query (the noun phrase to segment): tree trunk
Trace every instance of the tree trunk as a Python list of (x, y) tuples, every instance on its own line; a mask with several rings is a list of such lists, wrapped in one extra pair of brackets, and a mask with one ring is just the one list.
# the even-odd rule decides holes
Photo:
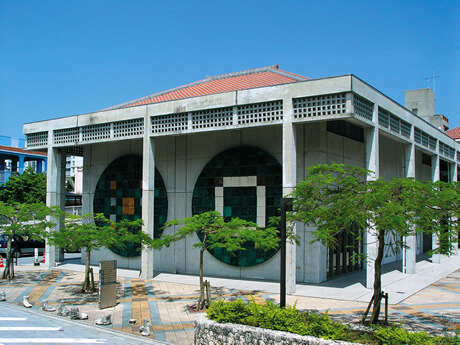
[(203, 278), (204, 280), (203, 273), (203, 262), (204, 250), (205, 250), (203, 245), (200, 249), (200, 275), (199, 279), (200, 279), (199, 283), (200, 287), (200, 295), (197, 306), (197, 310), (202, 310), (203, 308), (203, 303), (205, 294), (204, 293), (204, 287), (205, 289)]
[(12, 263), (13, 264), (12, 259), (13, 261), (12, 250), (12, 236), (9, 236), (8, 238), (7, 249), (6, 258), (4, 266), (5, 266), (2, 276), (2, 279), (11, 279), (13, 278), (11, 268)]
[(197, 308), (197, 310), (202, 310), (203, 308), (203, 301), (205, 300), (205, 296), (204, 289), (205, 288), (204, 283), (203, 264), (204, 266), (204, 252), (206, 249), (206, 243), (207, 235), (205, 231), (204, 238), (202, 244), (200, 248), (200, 275), (199, 279), (200, 289), (200, 297), (198, 301)]
[(378, 250), (374, 265), (374, 284), (373, 289), (374, 287), (373, 304), (373, 310), (370, 321), (371, 324), (375, 324), (378, 322), (379, 318), (381, 303), (382, 296), (381, 275), (381, 267), (384, 254), (385, 240), (385, 230), (379, 230), (378, 235)]
[(92, 292), (90, 282), (90, 260), (91, 252), (87, 248), (85, 258), (86, 256), (85, 269), (85, 278), (82, 287), (82, 292)]

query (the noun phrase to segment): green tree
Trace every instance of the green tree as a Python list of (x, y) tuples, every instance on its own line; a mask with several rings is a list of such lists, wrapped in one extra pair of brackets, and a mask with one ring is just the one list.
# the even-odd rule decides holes
[(193, 236), (198, 232), (203, 233), (203, 240), (193, 245), (196, 248), (200, 248), (199, 265), (200, 296), (197, 306), (197, 310), (202, 310), (206, 304), (210, 305), (210, 297), (205, 298), (205, 294), (206, 282), (204, 282), (203, 274), (204, 262), (203, 257), (206, 249), (223, 248), (231, 252), (239, 250), (245, 250), (244, 243), (254, 243), (255, 247), (267, 250), (278, 248), (279, 239), (277, 235), (277, 229), (273, 227), (269, 228), (262, 228), (251, 222), (237, 218), (233, 218), (226, 222), (222, 216), (216, 211), (210, 211), (179, 220), (173, 220), (165, 224), (164, 228), (175, 226), (182, 226), (172, 235), (165, 234), (158, 239), (154, 240), (153, 247), (157, 249), (164, 247), (169, 247), (171, 243), (183, 239), (187, 236)]
[(418, 228), (430, 234), (434, 234), (438, 239), (439, 245), (431, 251), (434, 254), (452, 254), (453, 246), (458, 244), (458, 222), (460, 218), (460, 199), (459, 195), (460, 189), (460, 182), (449, 182), (438, 181), (434, 183), (428, 182), (421, 182), (419, 190), (417, 203), (410, 203), (417, 208), (413, 211), (418, 215), (414, 220)]
[(38, 173), (34, 172), (33, 168), (30, 167), (26, 169), (22, 174), (12, 175), (6, 183), (4, 188), (0, 190), (0, 201), (11, 204), (16, 203), (44, 203), (46, 202), (46, 173)]
[[(442, 245), (436, 251), (444, 250), (448, 252), (455, 241), (456, 233), (456, 215), (458, 219), (458, 186), (452, 185), (440, 187), (429, 182), (422, 182), (409, 179), (395, 178), (388, 182), (382, 179), (372, 180), (367, 177), (373, 173), (362, 168), (333, 163), (329, 165), (318, 165), (311, 167), (305, 180), (298, 183), (292, 195), (294, 199), (294, 211), (290, 216), (291, 220), (299, 221), (317, 227), (313, 234), (316, 240), (329, 247), (337, 246), (337, 235), (345, 231), (359, 241), (377, 241), (377, 251), (374, 263), (373, 310), (370, 323), (377, 323), (380, 311), (380, 304), (382, 296), (381, 285), (381, 269), (385, 246), (392, 246), (397, 250), (404, 245), (402, 241), (405, 236), (415, 235), (417, 231), (439, 234)], [(446, 244), (446, 238), (452, 239)], [(361, 256), (353, 259), (365, 259)], [(385, 242), (387, 236), (391, 241)]]
[(1, 234), (8, 236), (8, 243), (5, 268), (2, 275), (2, 279), (12, 279), (14, 276), (12, 249), (12, 243), (14, 236), (26, 236), (33, 240), (41, 240), (45, 229), (55, 224), (47, 220), (47, 216), (51, 215), (53, 211), (42, 203), (26, 204), (19, 204), (15, 203), (11, 204), (0, 202), (0, 220)]
[(99, 249), (103, 247), (114, 248), (122, 248), (128, 243), (133, 243), (143, 245), (149, 245), (152, 239), (145, 233), (141, 229), (143, 223), (141, 219), (133, 221), (125, 220), (115, 223), (111, 222), (101, 214), (95, 214), (92, 213), (83, 215), (64, 215), (65, 218), (59, 231), (50, 231), (47, 236), (51, 244), (60, 247), (72, 250), (76, 250), (80, 248), (85, 249), (85, 260), (85, 278), (82, 287), (82, 292), (95, 292), (94, 281), (90, 267), (91, 256), (91, 252)]

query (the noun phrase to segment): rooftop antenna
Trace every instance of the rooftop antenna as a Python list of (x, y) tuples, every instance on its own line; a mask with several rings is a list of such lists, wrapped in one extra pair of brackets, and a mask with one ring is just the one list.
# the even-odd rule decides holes
[(433, 90), (434, 94), (436, 93), (435, 86), (435, 79), (440, 77), (441, 76), (436, 76), (435, 73), (434, 67), (433, 69), (433, 73), (432, 77), (426, 78), (423, 79), (428, 81), (428, 83), (434, 82), (433, 83)]

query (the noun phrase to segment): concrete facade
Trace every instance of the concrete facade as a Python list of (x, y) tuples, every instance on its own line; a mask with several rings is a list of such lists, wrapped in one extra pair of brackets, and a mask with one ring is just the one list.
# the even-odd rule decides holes
[(17, 174), (22, 174), (27, 167), (32, 167), (36, 173), (46, 172), (47, 166), (47, 156), (41, 152), (30, 152), (18, 147), (0, 145), (0, 186), (2, 186), (9, 180), (10, 176)]
[[(101, 175), (110, 163), (121, 157), (132, 155), (142, 156), (142, 215), (145, 231), (152, 233), (154, 213), (153, 209), (155, 193), (154, 182), (155, 170), (161, 175), (166, 188), (168, 205), (167, 220), (191, 217), (195, 184), (206, 165), (215, 157), (226, 150), (237, 147), (255, 148), (274, 158), (282, 167), (282, 193), (286, 196), (305, 175), (306, 168), (319, 163), (341, 163), (360, 166), (376, 172), (375, 178), (409, 177), (438, 180), (442, 175), (452, 181), (457, 179), (460, 160), (460, 144), (421, 118), (353, 75), (345, 75), (201, 96), (110, 110), (26, 124), (23, 129), (27, 139), (27, 148), (35, 150), (47, 150), (49, 158), (48, 175), (49, 205), (61, 205), (62, 184), (65, 155), (80, 153), (83, 157), (83, 213), (93, 212), (95, 191)], [(191, 246), (200, 240), (195, 235), (159, 251), (143, 251), (140, 257), (122, 257), (107, 249), (92, 253), (93, 265), (101, 260), (116, 259), (119, 267), (141, 268), (144, 278), (151, 277), (155, 271), (194, 274), (199, 272), (199, 252)], [(328, 249), (317, 243), (310, 244), (313, 229), (297, 223), (295, 229), (301, 240), (301, 246), (288, 246), (287, 279), (288, 292), (292, 293), (296, 282), (321, 282), (328, 278), (331, 261), (339, 258), (331, 256)], [(233, 278), (279, 280), (280, 252), (256, 266), (238, 267), (223, 263), (207, 252), (205, 258), (205, 275)], [(415, 273), (415, 256), (424, 250), (423, 235), (405, 240), (412, 248), (398, 253), (387, 251), (384, 262), (390, 262), (403, 258), (406, 273)], [(364, 266), (368, 273), (367, 286), (372, 285), (374, 247), (363, 245), (363, 250), (371, 258)]]

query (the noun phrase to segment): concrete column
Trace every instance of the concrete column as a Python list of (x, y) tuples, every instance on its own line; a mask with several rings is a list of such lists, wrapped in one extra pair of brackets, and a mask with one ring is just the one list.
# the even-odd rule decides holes
[(42, 159), (37, 159), (36, 162), (36, 171), (37, 173), (41, 173), (43, 170), (43, 165), (42, 167), (43, 161)]
[[(95, 186), (93, 188), (91, 181), (94, 173), (92, 159), (92, 147), (93, 146), (89, 145), (84, 147), (83, 154), (83, 162), (82, 185), (82, 214), (86, 214), (94, 212), (93, 204), (93, 200), (94, 196)], [(97, 180), (98, 177), (99, 176), (94, 176)]]
[[(439, 155), (436, 155), (432, 157), (432, 181), (435, 182), (439, 181), (440, 177), (440, 159)], [(432, 238), (432, 248), (433, 250), (439, 247), (439, 239), (437, 235), (433, 233)], [(441, 255), (439, 254), (433, 254), (432, 258), (432, 262), (435, 263), (440, 263), (441, 261)]]
[[(297, 156), (296, 151), (296, 133), (294, 125), (292, 122), (293, 118), (293, 111), (292, 100), (290, 97), (283, 100), (284, 116), (282, 131), (282, 159), (283, 179), (282, 183), (283, 187), (283, 197), (288, 196), (293, 190), (296, 185), (296, 170), (297, 164), (296, 160)], [(296, 287), (296, 245), (294, 244), (287, 243), (286, 248), (286, 294), (294, 294)], [(296, 230), (294, 225), (294, 231)]]
[[(365, 128), (366, 161), (366, 169), (374, 172), (376, 174), (367, 177), (368, 180), (377, 179), (379, 178), (379, 136), (378, 127)], [(378, 248), (377, 236), (371, 224), (366, 233), (365, 240), (366, 266), (366, 288), (373, 288), (375, 268), (374, 268), (375, 260), (377, 256)], [(378, 117), (377, 108), (374, 111), (374, 123)]]
[[(304, 266), (303, 281), (309, 283), (320, 283), (327, 280), (327, 272), (328, 248), (319, 242), (309, 243), (316, 237), (312, 234), (317, 228), (304, 225), (304, 234), (302, 244), (302, 251), (305, 256), (302, 263)], [(304, 163), (302, 167), (304, 175), (306, 168), (318, 164), (324, 164), (328, 163), (327, 158), (327, 130), (326, 121), (309, 123), (305, 125), (303, 150), (304, 152)], [(300, 147), (301, 141), (297, 139), (297, 146)], [(303, 228), (299, 226), (301, 230)], [(300, 159), (300, 151), (299, 156)]]
[(21, 175), (23, 173), (24, 169), (24, 156), (20, 155), (19, 158), (19, 162), (18, 171)]
[(456, 182), (458, 175), (457, 177), (458, 172), (457, 170), (457, 166), (456, 162), (452, 163), (449, 163), (449, 182)]
[[(48, 207), (57, 206), (64, 211), (65, 207), (65, 154), (61, 151), (62, 149), (50, 146), (48, 149), (48, 162), (47, 184), (46, 203)], [(46, 255), (45, 264), (47, 268), (51, 268), (55, 267), (57, 261), (63, 261), (63, 251), (59, 248), (50, 245), (47, 240), (45, 251), (46, 251)], [(61, 223), (57, 222), (55, 227), (49, 231), (59, 231)], [(48, 141), (52, 143), (52, 140)]]
[(13, 157), (15, 158), (11, 158), (11, 172), (17, 172), (18, 170), (18, 160), (19, 158), (17, 157)]
[[(181, 219), (193, 216), (192, 215), (192, 209), (190, 203), (193, 191), (189, 191), (187, 188), (187, 176), (188, 172), (187, 151), (188, 144), (187, 140), (187, 136), (177, 136), (171, 139), (174, 140), (174, 144), (168, 145), (168, 157), (172, 157), (169, 161), (168, 175), (174, 177), (174, 188), (168, 187), (168, 190), (174, 190), (174, 198), (168, 200), (169, 209), (168, 212), (170, 219)], [(183, 239), (185, 240), (174, 242), (174, 266), (171, 272), (187, 272), (187, 239)], [(167, 253), (166, 249), (162, 249), (162, 254)], [(177, 227), (175, 227), (171, 230), (177, 231)]]
[[(155, 144), (153, 138), (150, 138), (147, 130), (143, 140), (143, 161), (142, 206), (143, 231), (153, 238), (154, 234), (154, 196), (155, 188), (154, 184), (155, 180)], [(141, 255), (141, 277), (144, 279), (148, 279), (153, 277), (154, 265), (154, 259), (153, 250), (149, 249), (143, 249)]]
[[(416, 266), (417, 244), (417, 238), (415, 232), (412, 236), (407, 236), (404, 240), (407, 247), (403, 249), (403, 272), (410, 274), (416, 274)], [(415, 169), (415, 146), (413, 143), (405, 144), (405, 177), (415, 179), (416, 174)]]

